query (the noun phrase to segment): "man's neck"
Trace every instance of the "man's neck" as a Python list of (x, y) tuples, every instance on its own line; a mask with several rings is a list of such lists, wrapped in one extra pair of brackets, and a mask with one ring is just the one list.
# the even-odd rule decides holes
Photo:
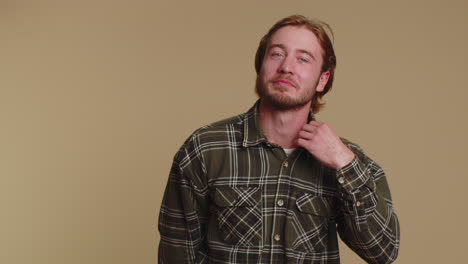
[(310, 110), (310, 104), (298, 108), (285, 110), (279, 109), (267, 104), (261, 100), (259, 108), (259, 118), (260, 126), (268, 141), (269, 142), (280, 146), (284, 148), (298, 148), (297, 142), (298, 134), (307, 122)]

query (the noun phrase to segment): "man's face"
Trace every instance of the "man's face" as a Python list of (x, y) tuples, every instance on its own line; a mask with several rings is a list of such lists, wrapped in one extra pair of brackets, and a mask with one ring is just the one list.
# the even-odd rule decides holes
[(322, 49), (314, 33), (302, 26), (287, 26), (281, 28), (273, 34), (267, 47), (260, 72), (257, 77), (256, 84), (256, 90), (262, 100), (274, 107), (278, 109), (292, 109), (301, 107), (310, 104), (312, 98), (315, 93), (322, 91), (329, 77), (329, 72), (321, 73), (322, 59)]

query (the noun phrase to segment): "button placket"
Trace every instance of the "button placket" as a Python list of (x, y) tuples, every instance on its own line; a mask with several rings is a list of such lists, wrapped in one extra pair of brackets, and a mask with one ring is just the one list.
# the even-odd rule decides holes
[(277, 160), (280, 162), (279, 167), (279, 172), (277, 186), (274, 199), (272, 202), (275, 207), (275, 216), (273, 220), (273, 227), (270, 234), (270, 238), (273, 243), (279, 244), (284, 243), (283, 238), (281, 234), (283, 230), (286, 219), (286, 211), (284, 208), (288, 201), (284, 199), (289, 196), (290, 189), (289, 180), (291, 176), (291, 172), (292, 168), (289, 163), (291, 159), (287, 157)]

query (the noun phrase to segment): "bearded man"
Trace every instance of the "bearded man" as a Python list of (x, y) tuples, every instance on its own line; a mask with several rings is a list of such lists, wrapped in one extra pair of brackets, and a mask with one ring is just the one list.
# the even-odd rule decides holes
[(390, 192), (384, 172), (375, 162), (365, 155), (359, 146), (339, 137), (329, 125), (315, 120), (314, 115), (322, 106), (321, 98), (331, 89), (336, 65), (336, 59), (332, 43), (327, 33), (329, 26), (322, 22), (295, 15), (279, 20), (261, 40), (255, 57), (255, 67), (257, 72), (256, 89), (259, 99), (248, 112), (198, 129), (186, 141), (175, 155), (160, 212), (159, 229), (161, 236), (158, 255), (160, 263), (339, 263), (338, 236), (355, 252), (369, 263), (391, 263), (397, 258), (399, 246), (399, 223), (393, 208)]

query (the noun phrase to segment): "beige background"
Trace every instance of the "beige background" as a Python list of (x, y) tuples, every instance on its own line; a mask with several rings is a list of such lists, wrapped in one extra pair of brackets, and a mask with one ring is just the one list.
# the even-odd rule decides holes
[[(468, 124), (466, 98), (468, 94), (466, 80), (468, 65), (468, 2), (464, 1), (299, 1), (104, 1), (14, 1), (2, 0), (0, 7), (0, 263), (155, 263), (158, 242), (157, 223), (158, 212), (172, 157), (185, 138), (198, 127), (216, 120), (246, 111), (255, 101), (253, 57), (260, 37), (280, 18), (295, 13), (326, 20), (334, 29), (338, 65), (335, 86), (327, 98), (328, 106), (317, 118), (331, 124), (340, 135), (357, 142), (387, 171), (402, 232), (399, 263), (464, 263), (468, 220), (465, 191), (468, 182), (466, 168)], [(364, 263), (343, 246), (343, 263)]]

